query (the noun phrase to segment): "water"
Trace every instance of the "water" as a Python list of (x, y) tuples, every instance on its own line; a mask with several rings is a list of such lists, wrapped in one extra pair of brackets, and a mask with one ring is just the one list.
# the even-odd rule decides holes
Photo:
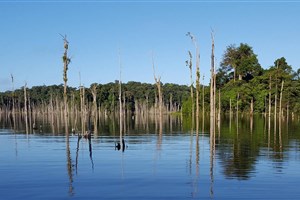
[(14, 131), (1, 123), (0, 136), (0, 199), (149, 199), (300, 199), (300, 192), (299, 188), (300, 180), (300, 126), (298, 121), (284, 122), (281, 127), (281, 131), (277, 130), (275, 135), (273, 126), (269, 132), (264, 119), (258, 116), (254, 118), (252, 127), (248, 119), (240, 120), (239, 124), (224, 119), (220, 130), (215, 133), (215, 146), (211, 141), (210, 134), (206, 131), (197, 133), (186, 124), (190, 121), (184, 122), (165, 123), (161, 135), (153, 123), (148, 126), (130, 124), (126, 132), (125, 137), (126, 148), (123, 152), (115, 149), (115, 144), (119, 139), (117, 128), (109, 129), (111, 122), (105, 122), (99, 127), (98, 134), (93, 135), (90, 141), (83, 138), (78, 141), (77, 135), (70, 135), (69, 139), (62, 134), (52, 133), (47, 128), (47, 122), (43, 124), (44, 130), (41, 132), (26, 134), (22, 130)]

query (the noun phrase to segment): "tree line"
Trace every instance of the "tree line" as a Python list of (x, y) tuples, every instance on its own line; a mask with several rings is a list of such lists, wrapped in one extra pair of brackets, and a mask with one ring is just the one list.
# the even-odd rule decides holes
[[(293, 113), (300, 113), (300, 101), (298, 100), (300, 96), (300, 70), (294, 71), (283, 56), (275, 60), (273, 65), (265, 69), (262, 68), (252, 47), (247, 44), (242, 43), (238, 46), (234, 45), (229, 45), (224, 52), (221, 62), (215, 73), (215, 94), (220, 93), (220, 97), (216, 103), (222, 113), (232, 112), (236, 111), (250, 113), (265, 113), (270, 112), (274, 113), (278, 111), (286, 114)], [(83, 98), (85, 103), (88, 107), (92, 107), (92, 104), (103, 111), (108, 112), (118, 111), (119, 102), (119, 80), (105, 84), (92, 83), (88, 89), (81, 86), (77, 88), (73, 87), (65, 87), (65, 85), (35, 86), (31, 88), (27, 88), (27, 102), (24, 96), (24, 88), (3, 92), (0, 93), (0, 112), (12, 111), (14, 106), (20, 113), (25, 107), (25, 101), (32, 108), (40, 107), (51, 104), (55, 100), (63, 101), (65, 93), (67, 95), (69, 108), (72, 105), (79, 109)], [(180, 112), (187, 114), (194, 112), (195, 109), (207, 112), (210, 111), (210, 86), (199, 85), (200, 74), (197, 70), (197, 75), (196, 86), (191, 79), (191, 86), (169, 83), (161, 83), (163, 107), (164, 112)], [(153, 110), (158, 109), (159, 95), (156, 88), (157, 82), (154, 84), (130, 81), (126, 83), (122, 83), (122, 98), (123, 106), (127, 112), (135, 113), (144, 110)], [(188, 52), (190, 60), (185, 62), (191, 72), (192, 66), (192, 53)], [(86, 90), (82, 95), (82, 89)], [(196, 94), (200, 96), (195, 99)]]
[[(89, 88), (85, 88), (82, 86), (77, 88), (73, 87), (67, 87), (67, 93), (69, 101), (69, 106), (74, 103), (79, 109), (81, 104), (80, 90), (84, 88), (85, 92), (84, 93), (85, 104), (91, 107), (94, 100), (93, 94), (93, 90), (95, 90), (96, 104), (102, 111), (111, 112), (118, 111), (119, 105), (119, 98), (118, 94), (119, 90), (119, 81), (118, 80), (105, 84), (101, 84), (95, 83), (91, 84)], [(148, 105), (148, 109), (149, 109), (157, 105), (157, 98), (156, 85), (152, 84), (130, 81), (126, 83), (122, 83), (122, 101), (125, 105), (126, 111), (134, 113), (142, 105)], [(55, 101), (56, 99), (63, 100), (64, 88), (64, 84), (59, 85), (41, 86), (34, 86), (31, 88), (27, 88), (28, 103), (33, 107), (45, 106), (51, 104), (51, 101)], [(188, 98), (190, 94), (190, 89), (188, 86), (169, 83), (161, 84), (163, 92), (163, 103), (165, 111), (177, 111), (181, 110), (183, 104)], [(7, 111), (12, 110), (13, 100), (17, 110), (24, 110), (24, 87), (13, 91), (0, 92), (0, 107), (2, 111), (7, 110)]]
[[(253, 112), (262, 113), (279, 111), (279, 107), (281, 106), (282, 112), (289, 113), (290, 110), (293, 113), (300, 113), (300, 103), (299, 99), (300, 95), (300, 69), (294, 72), (292, 66), (288, 64), (286, 59), (282, 57), (275, 60), (273, 65), (265, 69), (262, 68), (258, 61), (257, 56), (250, 45), (241, 43), (237, 48), (235, 45), (228, 46), (224, 54), (216, 75), (216, 82), (217, 88), (220, 88), (222, 94), (221, 99), (221, 107), (223, 111), (228, 111), (230, 108), (230, 103), (235, 106), (238, 104), (241, 111), (253, 113)], [(272, 110), (268, 108), (271, 106)]]

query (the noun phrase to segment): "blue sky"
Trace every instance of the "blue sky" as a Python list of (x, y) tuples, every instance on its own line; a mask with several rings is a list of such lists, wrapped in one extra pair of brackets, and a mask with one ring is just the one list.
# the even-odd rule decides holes
[(200, 49), (201, 58), (200, 63), (201, 76), (205, 75), (205, 84), (209, 83), (210, 56), (211, 50), (211, 29), (215, 30), (215, 40), (217, 67), (227, 46), (233, 44), (246, 43), (253, 47), (263, 68), (267, 68), (272, 65), (277, 58), (284, 56), (295, 71), (300, 67), (300, 1), (174, 1), (66, 1), (25, 1), (0, 1), (0, 91), (11, 90), (10, 74), (14, 75), (15, 88), (20, 88), (26, 81), (29, 87), (40, 85), (62, 84), (63, 63), (61, 58), (64, 50), (61, 34), (66, 34), (69, 41), (69, 54), (72, 59), (68, 73), (68, 85), (75, 87), (79, 87), (79, 71), (82, 84), (88, 87), (93, 83), (107, 83), (119, 79), (119, 54), (122, 62), (122, 82), (134, 81), (154, 83), (152, 65), (152, 52), (153, 52), (157, 75), (161, 77), (163, 83), (189, 84), (189, 70), (185, 63), (188, 58), (188, 49), (194, 54), (195, 49), (191, 41), (185, 34), (190, 31), (197, 39)]

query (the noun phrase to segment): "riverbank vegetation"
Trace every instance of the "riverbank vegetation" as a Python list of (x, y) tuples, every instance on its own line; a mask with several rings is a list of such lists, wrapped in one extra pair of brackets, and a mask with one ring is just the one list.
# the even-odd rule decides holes
[[(272, 114), (278, 113), (283, 115), (296, 114), (300, 113), (300, 70), (294, 71), (283, 56), (275, 60), (273, 65), (264, 69), (259, 63), (257, 57), (250, 45), (241, 43), (239, 46), (232, 45), (228, 46), (224, 53), (223, 57), (215, 73), (216, 85), (216, 91), (221, 93), (217, 100), (218, 107), (224, 115), (224, 113), (242, 112), (251, 114), (255, 113), (266, 114), (270, 112)], [(55, 106), (58, 110), (64, 108), (64, 94), (68, 95), (68, 111), (85, 109), (87, 111), (92, 110), (101, 113), (119, 112), (119, 81), (117, 80), (106, 84), (93, 83), (87, 89), (80, 85), (78, 88), (72, 87), (67, 87), (67, 93), (64, 92), (64, 85), (36, 86), (29, 88), (24, 87), (0, 93), (0, 113), (12, 112), (21, 113), (28, 110), (28, 112), (35, 110), (39, 112), (48, 112), (53, 111)], [(174, 83), (164, 83), (160, 81), (162, 91), (163, 113), (182, 113), (183, 115), (191, 113), (193, 109), (199, 109), (206, 112), (210, 112), (210, 86), (206, 86), (202, 85), (198, 86), (179, 85)], [(124, 112), (134, 114), (141, 113), (145, 114), (154, 113), (159, 113), (159, 96), (156, 87), (157, 83), (152, 84), (130, 81), (126, 83), (122, 83), (122, 103)], [(199, 100), (194, 99), (191, 90), (194, 94), (199, 93)], [(191, 70), (191, 61), (189, 61), (188, 65)], [(199, 80), (199, 74), (197, 74), (197, 80)], [(190, 59), (193, 57), (190, 52)]]

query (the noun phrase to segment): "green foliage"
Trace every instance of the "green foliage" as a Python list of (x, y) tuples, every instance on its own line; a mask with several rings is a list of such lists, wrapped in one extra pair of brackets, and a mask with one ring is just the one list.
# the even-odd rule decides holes
[[(217, 85), (221, 87), (221, 91), (222, 111), (229, 111), (230, 98), (232, 103), (232, 109), (234, 110), (236, 106), (237, 100), (237, 96), (239, 93), (239, 110), (243, 112), (250, 112), (250, 104), (252, 97), (254, 102), (254, 111), (259, 113), (266, 112), (269, 96), (269, 92), (271, 91), (272, 107), (274, 104), (275, 92), (277, 95), (277, 102), (279, 102), (281, 86), (282, 81), (284, 81), (283, 93), (282, 106), (284, 111), (289, 104), (289, 108), (295, 112), (300, 112), (298, 100), (300, 96), (300, 84), (299, 80), (295, 79), (295, 72), (293, 72), (292, 67), (286, 63), (286, 59), (283, 57), (278, 59), (274, 62), (274, 66), (271, 66), (268, 70), (263, 70), (251, 79), (236, 80), (235, 82), (226, 75), (224, 65), (218, 72), (217, 75)], [(271, 76), (271, 90), (269, 85), (270, 81)], [(247, 67), (250, 69), (254, 69), (256, 67)], [(228, 63), (228, 59), (222, 62)], [(253, 62), (252, 64), (256, 65), (256, 62)], [(234, 49), (232, 46), (230, 50)], [(251, 65), (251, 62), (247, 63)]]
[(252, 47), (251, 47), (247, 44), (241, 43), (239, 47), (235, 47), (235, 45), (232, 45), (228, 46), (224, 54), (219, 72), (223, 74), (223, 76), (220, 76), (218, 82), (221, 83), (227, 82), (230, 80), (229, 79), (233, 78), (232, 73), (234, 69), (236, 73), (236, 76), (241, 76), (243, 80), (244, 80), (248, 81), (261, 74), (263, 70), (258, 62), (257, 55), (253, 53)]
[(189, 96), (189, 98), (183, 102), (182, 109), (182, 114), (187, 116), (191, 114), (192, 112), (192, 100)]
[[(127, 110), (135, 112), (135, 105), (137, 101), (141, 103), (148, 103), (149, 108), (155, 104), (156, 86), (153, 84), (143, 83), (131, 81), (130, 82), (122, 84), (122, 103), (125, 96), (125, 102)], [(93, 99), (91, 90), (95, 85), (97, 89), (97, 104), (109, 111), (113, 111), (114, 109), (118, 107), (118, 86), (119, 88), (118, 82), (112, 82), (105, 84), (99, 84), (95, 83), (91, 84), (90, 88), (86, 88), (85, 93), (86, 104), (92, 103)], [(35, 86), (31, 88), (28, 88), (28, 95), (32, 104), (32, 105), (36, 106), (50, 103), (51, 95), (53, 99), (63, 100), (63, 95), (64, 87), (61, 83), (61, 85), (41, 86)], [(162, 85), (164, 105), (168, 105), (170, 102), (170, 96), (172, 96), (172, 103), (180, 108), (185, 100), (189, 97), (189, 87), (176, 84), (167, 83)], [(0, 93), (0, 107), (11, 107), (12, 98), (12, 94), (11, 90), (6, 92)], [(80, 104), (80, 92), (78, 88), (67, 87), (68, 99), (73, 100), (78, 107)], [(17, 89), (14, 93), (14, 97), (15, 101), (21, 105), (22, 108), (24, 102), (23, 89)]]
[[(254, 112), (261, 113), (267, 111), (268, 107), (269, 91), (271, 94), (272, 106), (274, 106), (275, 98), (276, 93), (279, 102), (282, 81), (284, 82), (282, 104), (284, 111), (289, 107), (290, 111), (300, 113), (300, 68), (295, 73), (284, 57), (279, 58), (274, 61), (274, 65), (265, 70), (263, 70), (257, 60), (257, 56), (249, 45), (241, 43), (239, 47), (232, 45), (228, 46), (224, 54), (221, 65), (216, 74), (217, 87), (221, 92), (221, 108), (223, 112), (228, 112), (230, 108), (230, 100), (233, 112), (238, 102), (240, 112), (250, 112), (252, 98), (254, 103)], [(157, 97), (156, 84), (143, 83), (130, 81), (122, 84), (122, 100), (125, 104), (127, 111), (135, 111), (137, 103), (147, 104), (148, 108), (153, 106)], [(86, 104), (90, 106), (93, 99), (91, 90), (95, 87), (97, 96), (97, 105), (109, 111), (114, 111), (118, 106), (118, 95), (119, 85), (117, 81), (104, 84), (99, 84), (95, 83), (91, 84), (90, 88), (86, 88), (85, 93)], [(190, 97), (190, 87), (186, 85), (181, 85), (170, 83), (161, 84), (163, 95), (163, 104), (170, 107), (170, 99), (173, 106), (181, 108), (184, 115), (190, 116), (192, 112), (192, 101)], [(54, 101), (63, 99), (64, 88), (61, 83), (60, 85), (42, 86), (35, 86), (27, 90), (32, 106), (37, 106), (49, 104), (51, 99)], [(14, 91), (14, 93), (8, 91), (0, 93), (0, 109), (4, 108), (11, 109), (12, 105), (12, 99), (21, 110), (24, 105), (23, 88)], [(79, 107), (80, 104), (80, 93), (79, 88), (67, 87), (68, 98)], [(200, 109), (202, 109), (202, 97), (204, 96), (205, 106), (204, 111), (209, 112), (210, 93), (210, 87), (205, 87), (204, 94), (202, 92), (202, 86), (200, 86)], [(242, 75), (242, 80), (234, 79), (234, 69), (237, 75)], [(187, 66), (192, 67), (190, 51), (190, 61), (187, 61)], [(270, 87), (270, 77), (271, 79), (271, 90)], [(200, 76), (198, 71), (196, 76)], [(66, 61), (67, 57), (62, 58)]]

